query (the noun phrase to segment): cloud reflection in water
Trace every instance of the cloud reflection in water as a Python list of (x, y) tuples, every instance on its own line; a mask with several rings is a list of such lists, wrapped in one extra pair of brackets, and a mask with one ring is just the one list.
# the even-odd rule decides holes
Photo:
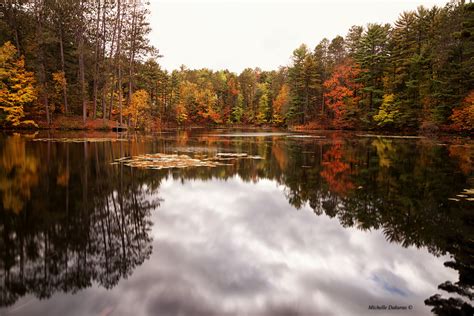
[[(131, 277), (109, 290), (94, 286), (75, 295), (59, 293), (48, 300), (30, 302), (18, 310), (18, 314), (78, 315), (210, 315), (367, 315), (369, 305), (414, 305), (414, 310), (406, 313), (410, 315), (430, 315), (429, 309), (422, 301), (435, 292), (438, 284), (447, 279), (456, 279), (456, 273), (442, 266), (447, 257), (436, 258), (425, 249), (405, 248), (395, 243), (388, 243), (380, 230), (361, 231), (353, 227), (344, 229), (336, 219), (325, 215), (317, 216), (307, 204), (300, 211), (292, 208), (285, 197), (283, 187), (270, 180), (260, 180), (255, 183), (244, 182), (237, 176), (229, 180), (197, 181), (180, 181), (168, 179), (160, 186), (159, 195), (164, 201), (153, 213), (153, 252), (150, 259), (135, 270)], [(28, 296), (19, 300), (10, 310), (16, 309), (32, 298)], [(385, 311), (386, 315), (393, 315), (394, 311)], [(378, 315), (383, 315), (384, 311), (374, 311)]]

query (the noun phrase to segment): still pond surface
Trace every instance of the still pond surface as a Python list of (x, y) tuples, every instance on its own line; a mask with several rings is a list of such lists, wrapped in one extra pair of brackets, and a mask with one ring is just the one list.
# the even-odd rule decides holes
[[(447, 139), (370, 137), (347, 133), (292, 134), (283, 132), (201, 130), (160, 133), (152, 135), (53, 133), (0, 135), (0, 315), (432, 315), (432, 309), (439, 314), (472, 314), (474, 250), (474, 165), (474, 145), (472, 139)], [(165, 154), (202, 164), (183, 168), (159, 169), (160, 164), (145, 164), (155, 156), (142, 157), (142, 169), (122, 158), (157, 153)], [(401, 308), (394, 312), (389, 305)]]

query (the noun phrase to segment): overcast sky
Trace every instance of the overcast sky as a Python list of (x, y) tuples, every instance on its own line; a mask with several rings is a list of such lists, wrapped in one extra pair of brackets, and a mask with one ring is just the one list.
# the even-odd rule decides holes
[(444, 6), (449, 0), (368, 0), (360, 1), (338, 0), (272, 0), (151, 0), (151, 13), (150, 20), (152, 28), (151, 41), (164, 57), (160, 59), (160, 65), (169, 70), (175, 69), (183, 64), (190, 68), (227, 69), (238, 72), (247, 67), (259, 67), (265, 70), (277, 69), (281, 65), (288, 65), (292, 51), (302, 43), (306, 43), (310, 48), (314, 48), (320, 40), (326, 37), (330, 39), (338, 35), (345, 35), (352, 25), (364, 25), (375, 22), (386, 23), (393, 23), (401, 12), (414, 9), (421, 4), (430, 7), (434, 5)]

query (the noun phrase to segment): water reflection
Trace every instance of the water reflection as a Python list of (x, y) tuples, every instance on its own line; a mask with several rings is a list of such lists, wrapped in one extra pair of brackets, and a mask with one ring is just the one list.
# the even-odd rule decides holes
[[(288, 137), (284, 134), (225, 137), (207, 132), (170, 134), (154, 137), (135, 136), (124, 142), (82, 143), (39, 143), (22, 136), (1, 137), (0, 193), (2, 198), (0, 255), (2, 273), (0, 305), (9, 306), (27, 293), (43, 299), (57, 292), (74, 292), (97, 284), (111, 289), (150, 257), (152, 244), (155, 249), (151, 262), (162, 267), (178, 266), (180, 271), (192, 276), (192, 280), (155, 267), (153, 271), (164, 283), (176, 285), (154, 300), (150, 312), (168, 306), (168, 315), (183, 311), (194, 314), (221, 314), (234, 308), (215, 310), (216, 301), (209, 299), (213, 292), (185, 290), (198, 284), (212, 283), (216, 291), (235, 296), (234, 306), (244, 297), (259, 296), (273, 286), (271, 280), (301, 277), (299, 284), (326, 294), (338, 291), (354, 295), (353, 304), (366, 311), (368, 303), (377, 304), (378, 295), (358, 297), (353, 294), (365, 288), (350, 281), (345, 290), (331, 286), (331, 278), (312, 277), (306, 263), (330, 264), (331, 258), (351, 257), (363, 262), (382, 260), (380, 256), (350, 254), (343, 242), (323, 228), (336, 220), (346, 229), (338, 232), (370, 241), (368, 237), (381, 232), (388, 241), (408, 247), (415, 258), (425, 256), (414, 247), (425, 247), (434, 255), (450, 254), (451, 258), (445, 265), (459, 272), (459, 280), (449, 280), (438, 287), (443, 296), (433, 295), (425, 301), (439, 315), (472, 315), (473, 259), (472, 203), (461, 192), (473, 187), (473, 146), (451, 141), (440, 144), (432, 141), (361, 138), (330, 134), (321, 139)], [(204, 152), (243, 152), (264, 157), (262, 161), (240, 160), (231, 165), (214, 168), (192, 168), (175, 171), (148, 171), (110, 164), (114, 159), (137, 154), (158, 152), (171, 153), (177, 151), (192, 155)], [(382, 263), (368, 278), (392, 294), (394, 304), (416, 294), (394, 270), (382, 268)], [(246, 309), (262, 314), (310, 313), (314, 307), (306, 302), (289, 302), (282, 291), (263, 307), (257, 302)], [(225, 257), (237, 258), (235, 248), (243, 251), (240, 260), (267, 255), (279, 256), (289, 249), (298, 249), (299, 259), (278, 261), (265, 272), (242, 262), (228, 262)], [(274, 230), (296, 221), (295, 216), (276, 201), (280, 196), (296, 209), (311, 209), (319, 218), (318, 227), (310, 227), (299, 220), (280, 232)], [(266, 195), (264, 190), (250, 190), (244, 183), (255, 183), (260, 188), (279, 186), (277, 191)], [(160, 204), (162, 191), (168, 192), (164, 201), (172, 206), (152, 213)], [(240, 193), (239, 207), (230, 205), (223, 199)], [(229, 247), (227, 235), (241, 239), (245, 245)], [(323, 243), (327, 242), (341, 247), (328, 250), (308, 243)], [(139, 275), (135, 277), (136, 290), (146, 284), (146, 277)], [(210, 213), (205, 210), (217, 203), (220, 213)], [(179, 229), (160, 236), (167, 226)], [(419, 274), (425, 274), (424, 267), (410, 267)], [(210, 184), (204, 191), (198, 187), (203, 180)], [(284, 263), (304, 262), (289, 269)], [(188, 296), (187, 305), (176, 297)], [(209, 258), (222, 258), (222, 262), (209, 262)], [(303, 236), (288, 227), (304, 230)], [(181, 239), (172, 241), (178, 231)], [(315, 233), (325, 238), (308, 237)], [(183, 238), (190, 232), (194, 232), (190, 238)], [(282, 210), (277, 216), (272, 209)], [(318, 310), (331, 315), (331, 310)], [(341, 266), (335, 260), (332, 267)], [(176, 187), (178, 180), (184, 187)], [(221, 242), (214, 235), (224, 237)], [(355, 263), (348, 261), (353, 270)], [(199, 205), (202, 211), (194, 212)]]
[(74, 293), (97, 282), (106, 288), (112, 288), (122, 278), (131, 274), (134, 268), (148, 258), (151, 252), (150, 221), (150, 211), (158, 205), (159, 201), (145, 199), (154, 189), (144, 183), (139, 173), (119, 166), (111, 167), (102, 164), (97, 144), (74, 146), (63, 144), (59, 146), (32, 146), (21, 136), (12, 136), (3, 140), (1, 148), (0, 189), (2, 196), (0, 253), (1, 271), (1, 289), (0, 306), (11, 305), (20, 297), (28, 293), (40, 298), (47, 298), (59, 291)]

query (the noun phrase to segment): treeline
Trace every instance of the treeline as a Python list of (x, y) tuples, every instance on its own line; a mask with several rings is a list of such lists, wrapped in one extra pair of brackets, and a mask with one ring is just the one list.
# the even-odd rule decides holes
[(164, 72), (162, 76), (167, 79), (167, 83), (160, 85), (163, 98), (156, 102), (162, 105), (167, 120), (175, 119), (181, 123), (233, 123), (287, 125), (305, 125), (316, 128), (362, 129), (382, 128), (401, 130), (436, 130), (441, 127), (457, 130), (472, 130), (474, 126), (474, 87), (473, 83), (474, 61), (474, 5), (460, 1), (447, 4), (444, 8), (434, 7), (430, 9), (420, 7), (415, 11), (402, 13), (394, 25), (369, 24), (365, 27), (353, 26), (344, 37), (338, 36), (331, 40), (324, 39), (312, 50), (304, 44), (293, 51), (290, 65), (274, 71), (263, 71), (259, 69), (246, 69), (238, 75), (227, 71), (191, 70), (183, 68), (170, 74)]
[[(144, 4), (131, 1), (109, 3), (105, 1), (86, 2), (77, 0), (67, 1), (37, 1), (32, 4), (6, 6), (2, 41), (10, 40), (18, 48), (18, 57), (24, 54), (27, 68), (35, 73), (39, 104), (49, 123), (56, 114), (82, 114), (84, 119), (100, 117), (118, 121), (135, 127), (146, 127), (154, 124), (205, 125), (230, 124), (290, 126), (298, 125), (309, 128), (420, 130), (429, 131), (443, 130), (472, 131), (474, 127), (474, 5), (463, 1), (452, 1), (442, 8), (434, 7), (430, 9), (420, 7), (415, 11), (403, 12), (394, 24), (369, 24), (365, 27), (353, 26), (344, 37), (338, 36), (331, 40), (324, 39), (312, 50), (304, 44), (294, 50), (290, 65), (273, 71), (247, 68), (238, 74), (229, 71), (191, 70), (184, 66), (170, 73), (162, 69), (156, 61), (156, 50), (149, 45), (147, 37), (150, 30), (146, 20), (148, 12)], [(155, 56), (144, 61), (144, 57), (150, 57), (154, 51)]]

